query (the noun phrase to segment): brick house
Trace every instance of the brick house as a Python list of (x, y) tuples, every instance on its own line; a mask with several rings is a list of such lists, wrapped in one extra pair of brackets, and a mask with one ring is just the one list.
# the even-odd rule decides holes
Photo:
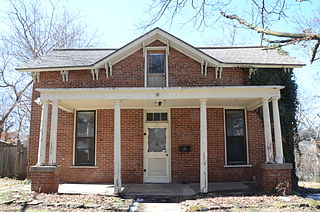
[[(32, 189), (43, 192), (57, 192), (58, 182), (91, 183), (114, 183), (115, 193), (120, 193), (122, 183), (183, 183), (198, 182), (202, 193), (208, 192), (208, 182), (219, 181), (239, 181), (256, 179), (269, 193), (279, 183), (287, 183), (287, 190), (291, 188), (290, 168), (292, 164), (284, 163), (278, 103), (282, 86), (250, 86), (245, 83), (245, 78), (251, 76), (257, 68), (276, 68), (280, 71), (301, 67), (305, 65), (290, 56), (280, 54), (275, 50), (266, 50), (262, 47), (214, 47), (196, 48), (157, 27), (119, 49), (55, 49), (42, 57), (16, 68), (20, 71), (31, 72), (34, 79), (33, 97), (29, 151), (29, 175), (32, 180)], [(263, 118), (258, 115), (256, 110), (262, 106)], [(272, 102), (272, 114), (269, 113), (269, 102)], [(270, 114), (274, 121), (270, 123)]]

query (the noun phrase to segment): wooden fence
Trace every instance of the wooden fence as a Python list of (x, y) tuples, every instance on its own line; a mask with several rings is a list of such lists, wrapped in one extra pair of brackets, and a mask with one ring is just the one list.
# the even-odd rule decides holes
[(25, 179), (26, 177), (27, 165), (27, 148), (26, 148), (21, 145), (9, 145), (4, 143), (0, 143), (0, 176), (3, 177), (15, 177), (19, 179)]

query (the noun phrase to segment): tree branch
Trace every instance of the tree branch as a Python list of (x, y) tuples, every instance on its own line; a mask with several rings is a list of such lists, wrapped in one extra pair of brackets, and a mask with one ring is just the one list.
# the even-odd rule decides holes
[(237, 16), (238, 15), (227, 15), (225, 12), (221, 11), (220, 14), (226, 18), (238, 21), (240, 24), (245, 26), (259, 33), (263, 33), (269, 35), (275, 36), (278, 37), (297, 38), (307, 40), (320, 40), (320, 34), (316, 34), (298, 33), (294, 33), (280, 32), (267, 29), (258, 27)]

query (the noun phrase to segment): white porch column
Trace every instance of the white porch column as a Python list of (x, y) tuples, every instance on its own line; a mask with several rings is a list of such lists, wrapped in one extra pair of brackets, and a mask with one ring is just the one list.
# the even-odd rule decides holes
[(120, 100), (118, 100), (115, 102), (114, 111), (114, 192), (116, 193), (120, 193), (122, 185), (121, 184), (121, 115)]
[(54, 166), (56, 165), (56, 161), (57, 143), (57, 136), (58, 118), (58, 101), (56, 100), (52, 102), (51, 124), (50, 137), (49, 156), (49, 165)]
[(46, 143), (47, 131), (48, 113), (48, 101), (46, 100), (47, 101), (42, 101), (42, 105), (41, 118), (40, 127), (39, 140), (38, 157), (37, 166), (45, 165), (46, 151)]
[(207, 99), (200, 99), (200, 192), (203, 193), (207, 193), (208, 191), (208, 172), (207, 153), (207, 109), (206, 105)]
[(268, 99), (264, 99), (262, 100), (263, 104), (263, 112), (264, 130), (265, 141), (266, 155), (266, 163), (274, 163), (273, 150), (272, 141), (271, 126), (270, 121), (270, 117), (269, 108)]
[(282, 142), (281, 127), (279, 111), (278, 103), (278, 99), (276, 98), (272, 98), (273, 117), (274, 125), (274, 131), (275, 143), (276, 153), (275, 162), (278, 164), (283, 164), (284, 162), (283, 151)]

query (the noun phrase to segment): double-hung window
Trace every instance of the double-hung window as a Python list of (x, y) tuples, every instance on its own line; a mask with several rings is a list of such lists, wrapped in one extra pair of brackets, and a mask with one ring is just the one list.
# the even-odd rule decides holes
[(227, 160), (227, 165), (246, 165), (247, 163), (247, 147), (246, 140), (245, 115), (245, 111), (241, 109), (227, 109), (229, 110), (225, 110), (225, 114), (226, 134), (226, 138)]
[(75, 148), (75, 165), (80, 166), (94, 166), (95, 164), (95, 122), (96, 116), (95, 111), (77, 111), (76, 114), (76, 125)]

